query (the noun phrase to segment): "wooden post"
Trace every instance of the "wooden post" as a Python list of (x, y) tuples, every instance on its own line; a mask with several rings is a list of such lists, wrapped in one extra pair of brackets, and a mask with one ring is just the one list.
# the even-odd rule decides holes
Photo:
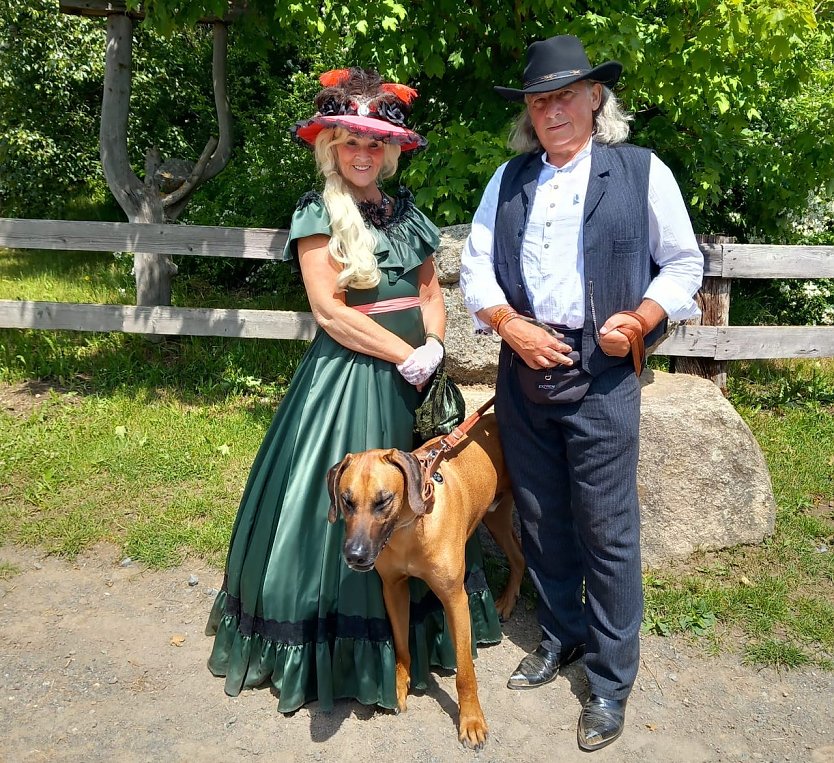
[[(731, 278), (705, 276), (703, 284), (695, 298), (702, 312), (701, 318), (688, 321), (691, 325), (718, 326), (729, 326), (729, 317)], [(728, 395), (727, 384), (727, 362), (704, 358), (675, 357), (671, 359), (671, 370), (676, 373), (685, 373), (709, 379), (716, 384), (724, 395)], [(735, 238), (726, 236), (697, 234), (696, 238), (699, 244), (714, 244), (735, 243)]]

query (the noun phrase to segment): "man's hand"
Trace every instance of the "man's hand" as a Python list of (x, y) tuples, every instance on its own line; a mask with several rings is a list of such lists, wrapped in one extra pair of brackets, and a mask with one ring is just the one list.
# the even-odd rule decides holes
[(546, 330), (521, 318), (516, 318), (506, 323), (501, 332), (502, 337), (530, 368), (534, 369), (551, 368), (558, 365), (573, 366), (573, 361), (566, 356), (571, 350), (570, 346), (560, 341), (563, 335), (556, 333), (551, 334)]
[(600, 330), (599, 346), (606, 355), (617, 357), (624, 357), (630, 353), (630, 344), (626, 335), (618, 329), (622, 327), (627, 327), (640, 335), (643, 335), (643, 327), (637, 318), (623, 313), (616, 313), (608, 319)]

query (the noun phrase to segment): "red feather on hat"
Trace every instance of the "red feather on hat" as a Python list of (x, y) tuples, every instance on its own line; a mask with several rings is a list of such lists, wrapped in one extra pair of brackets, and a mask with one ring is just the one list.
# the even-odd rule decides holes
[(319, 77), (320, 84), (324, 87), (337, 87), (343, 84), (347, 79), (349, 75), (349, 69), (335, 69), (322, 73)]
[(396, 83), (385, 83), (380, 86), (380, 90), (394, 94), (398, 98), (408, 106), (414, 98), (418, 97), (417, 91), (408, 86)]

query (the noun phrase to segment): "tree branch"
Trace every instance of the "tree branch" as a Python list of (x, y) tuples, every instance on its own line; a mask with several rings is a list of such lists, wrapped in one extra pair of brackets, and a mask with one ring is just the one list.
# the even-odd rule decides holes
[(203, 180), (211, 179), (223, 170), (230, 160), (232, 145), (232, 121), (231, 110), (227, 94), (227, 64), (228, 30), (226, 24), (218, 22), (213, 25), (213, 57), (212, 66), (213, 86), (218, 123), (219, 139), (217, 149), (212, 157)]
[(167, 209), (190, 196), (199, 184), (205, 180), (203, 176), (207, 166), (213, 155), (218, 144), (218, 139), (212, 136), (209, 139), (199, 159), (188, 178), (179, 188), (162, 198), (163, 207)]
[(127, 148), (127, 132), (131, 87), (132, 41), (133, 21), (125, 15), (115, 14), (108, 17), (104, 86), (100, 127), (100, 156), (106, 180), (111, 191), (122, 208), (131, 220), (136, 213), (143, 186), (131, 168)]
[(220, 173), (227, 165), (231, 155), (232, 145), (232, 120), (226, 85), (226, 71), (228, 40), (228, 30), (226, 24), (217, 21), (213, 26), (213, 61), (212, 65), (213, 85), (218, 123), (219, 138), (210, 138), (191, 174), (188, 179), (181, 187), (164, 197), (162, 201), (168, 219), (172, 221), (179, 215), (190, 197), (199, 185)]

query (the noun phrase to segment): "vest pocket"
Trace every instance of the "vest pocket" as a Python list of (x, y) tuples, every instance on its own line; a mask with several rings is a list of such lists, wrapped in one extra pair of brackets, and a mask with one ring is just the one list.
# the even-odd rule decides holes
[(635, 255), (639, 252), (640, 246), (640, 238), (630, 238), (628, 239), (614, 239), (612, 250), (614, 255), (621, 256), (626, 256)]

